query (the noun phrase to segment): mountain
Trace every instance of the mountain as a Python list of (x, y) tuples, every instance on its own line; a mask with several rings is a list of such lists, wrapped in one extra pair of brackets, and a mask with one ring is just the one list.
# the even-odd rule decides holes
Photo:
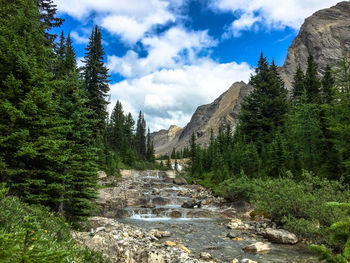
[(318, 11), (304, 21), (297, 36), (296, 36), (288, 50), (287, 57), (281, 71), (281, 76), (285, 82), (287, 88), (291, 90), (293, 75), (299, 63), (302, 66), (303, 70), (306, 70), (308, 55), (312, 54), (319, 67), (319, 72), (322, 76), (327, 64), (331, 65), (335, 65), (342, 57), (350, 55), (350, 1), (343, 1), (332, 7)]
[[(308, 57), (311, 53), (319, 67), (319, 74), (322, 75), (327, 64), (336, 65), (340, 58), (350, 55), (350, 1), (343, 1), (332, 7), (318, 11), (304, 21), (297, 36), (296, 36), (288, 50), (287, 57), (283, 66), (278, 70), (288, 89), (292, 89), (292, 79), (299, 63), (305, 72)], [(161, 154), (170, 153), (174, 147), (178, 150), (184, 148), (188, 143), (192, 133), (196, 134), (198, 143), (203, 146), (207, 145), (209, 141), (211, 128), (216, 134), (221, 124), (229, 124), (234, 128), (237, 123), (237, 119), (240, 109), (240, 105), (244, 97), (251, 91), (252, 87), (242, 82), (235, 82), (229, 89), (213, 102), (210, 104), (199, 106), (193, 115), (189, 123), (183, 128), (171, 126), (169, 130), (162, 130), (152, 134), (156, 153)]]
[(195, 133), (197, 138), (197, 143), (203, 146), (208, 145), (212, 128), (215, 134), (219, 131), (219, 126), (229, 124), (233, 127), (237, 124), (237, 117), (240, 110), (240, 105), (243, 98), (251, 91), (252, 87), (242, 81), (235, 83), (224, 93), (210, 104), (199, 106), (196, 110), (188, 124), (182, 129), (176, 126), (172, 126), (167, 130), (161, 130), (151, 134), (154, 145), (156, 154), (166, 154), (171, 152), (173, 148), (180, 149), (184, 148), (188, 143), (192, 134)]

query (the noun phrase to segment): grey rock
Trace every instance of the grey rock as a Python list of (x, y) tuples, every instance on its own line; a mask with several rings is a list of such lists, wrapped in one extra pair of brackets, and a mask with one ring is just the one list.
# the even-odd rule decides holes
[(288, 244), (296, 244), (298, 241), (298, 239), (295, 234), (294, 234), (282, 229), (278, 229), (266, 228), (265, 231), (262, 232), (263, 236), (265, 237), (270, 241), (275, 243)]
[(201, 207), (201, 202), (199, 201), (194, 200), (191, 200), (184, 202), (182, 205), (183, 208), (194, 208), (195, 206), (200, 207)]
[(292, 84), (293, 76), (299, 63), (305, 72), (306, 68), (308, 55), (312, 54), (319, 67), (318, 70), (319, 74), (322, 75), (327, 64), (332, 65), (330, 66), (336, 65), (340, 58), (344, 56), (349, 56), (350, 52), (350, 41), (349, 37), (350, 33), (350, 1), (343, 1), (332, 7), (318, 11), (311, 16), (307, 18), (301, 27), (298, 35), (293, 41), (291, 46), (289, 47), (287, 57), (280, 73), (288, 89), (292, 89)]
[(167, 201), (162, 197), (156, 197), (152, 199), (152, 204), (157, 205), (166, 205)]
[(269, 244), (261, 242), (257, 242), (243, 248), (243, 249), (245, 252), (254, 253), (261, 253), (270, 251), (271, 249), (269, 245)]

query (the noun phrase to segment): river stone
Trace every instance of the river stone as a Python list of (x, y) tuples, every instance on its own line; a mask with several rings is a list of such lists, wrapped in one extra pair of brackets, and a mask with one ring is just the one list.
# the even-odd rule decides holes
[(167, 202), (166, 201), (163, 197), (158, 197), (160, 196), (156, 197), (152, 199), (152, 203), (156, 205), (166, 205)]
[(102, 171), (98, 171), (98, 179), (101, 180), (108, 178), (107, 177), (107, 176), (106, 172)]
[(228, 233), (227, 233), (226, 237), (231, 238), (235, 238), (239, 237), (238, 233), (237, 233), (233, 231), (232, 231)]
[(175, 177), (177, 178), (173, 179), (173, 183), (179, 185), (186, 185), (187, 183), (186, 179), (182, 177)]
[(170, 212), (169, 212), (168, 216), (172, 218), (181, 218), (182, 217), (182, 213), (180, 211), (174, 210)]
[(115, 218), (124, 219), (128, 217), (129, 217), (129, 212), (123, 209), (118, 209), (115, 213)]
[(245, 226), (241, 219), (235, 218), (231, 220), (230, 223), (227, 224), (227, 226), (228, 228), (233, 230), (237, 229), (241, 229), (245, 228)]
[(264, 237), (265, 237), (270, 241), (275, 243), (288, 244), (295, 244), (299, 241), (298, 240), (295, 234), (294, 234), (282, 229), (278, 229), (266, 228), (264, 232), (262, 233)]
[[(244, 258), (246, 259), (242, 259), (241, 262), (242, 263), (259, 263), (256, 261), (254, 261), (250, 259)], [(238, 261), (236, 262), (238, 263)]]
[(182, 205), (183, 208), (194, 208), (195, 206), (200, 207), (201, 207), (201, 203), (200, 201), (190, 200), (185, 202)]
[(245, 252), (254, 253), (258, 253), (267, 252), (271, 250), (270, 245), (262, 242), (257, 242), (243, 248), (243, 249)]
[(210, 260), (212, 257), (210, 253), (205, 252), (201, 252), (200, 254), (200, 258), (206, 260)]

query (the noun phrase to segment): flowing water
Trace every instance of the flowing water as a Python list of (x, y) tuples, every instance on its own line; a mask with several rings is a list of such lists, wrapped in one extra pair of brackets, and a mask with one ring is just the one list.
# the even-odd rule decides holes
[(184, 185), (180, 186), (176, 185), (160, 176), (158, 172), (153, 171), (138, 173), (136, 178), (133, 182), (134, 188), (137, 183), (145, 198), (148, 202), (140, 206), (132, 206), (124, 208), (128, 216), (118, 221), (147, 229), (157, 229), (161, 231), (171, 231), (171, 237), (162, 238), (162, 241), (170, 240), (182, 244), (193, 252), (197, 257), (201, 251), (211, 253), (215, 262), (227, 262), (231, 263), (234, 258), (240, 259), (247, 258), (260, 262), (318, 262), (315, 256), (303, 244), (291, 245), (271, 244), (271, 251), (264, 254), (253, 254), (245, 253), (241, 248), (259, 241), (268, 242), (253, 231), (247, 230), (234, 230), (235, 234), (241, 239), (236, 241), (226, 237), (227, 233), (231, 231), (226, 226), (231, 219), (224, 216), (221, 212), (222, 208), (216, 204), (212, 204), (204, 205), (200, 208), (182, 208), (181, 205), (185, 202), (199, 199), (195, 195), (200, 191), (198, 186)]

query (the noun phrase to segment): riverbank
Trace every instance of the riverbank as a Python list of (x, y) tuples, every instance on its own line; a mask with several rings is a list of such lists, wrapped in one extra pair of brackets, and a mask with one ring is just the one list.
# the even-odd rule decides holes
[[(258, 262), (318, 262), (303, 244), (290, 245), (297, 242), (296, 237), (292, 234), (281, 230), (270, 220), (259, 217), (252, 218), (248, 215), (255, 209), (251, 205), (245, 202), (234, 202), (230, 203), (219, 197), (215, 197), (212, 192), (199, 185), (187, 185), (185, 179), (176, 177), (175, 173), (171, 171), (144, 171), (122, 170), (120, 178), (100, 176), (100, 184), (113, 187), (100, 188), (97, 202), (101, 209), (100, 217), (90, 218), (91, 232), (74, 232), (75, 239), (93, 249), (101, 252), (113, 262), (240, 262), (244, 262), (248, 259)], [(250, 244), (258, 250), (249, 248)]]

